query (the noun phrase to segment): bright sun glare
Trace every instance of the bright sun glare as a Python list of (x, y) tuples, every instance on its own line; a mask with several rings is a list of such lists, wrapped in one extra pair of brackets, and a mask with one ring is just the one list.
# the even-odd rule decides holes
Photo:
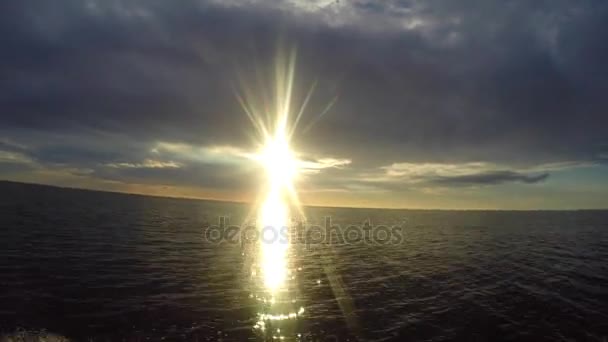
[(289, 222), (289, 206), (285, 197), (286, 191), (293, 188), (293, 179), (297, 172), (296, 161), (282, 132), (277, 132), (277, 135), (268, 141), (260, 154), (260, 159), (266, 170), (268, 185), (265, 198), (259, 210), (258, 219), (260, 227), (272, 227), (272, 230), (264, 230), (265, 236), (261, 252), (261, 265), (265, 285), (271, 292), (275, 291), (283, 285), (287, 276), (287, 257), (288, 245), (286, 241), (276, 241), (280, 229), (286, 229)]
[(270, 188), (278, 188), (293, 189), (293, 180), (297, 173), (297, 161), (293, 153), (290, 149), (289, 142), (284, 131), (281, 130), (272, 137), (268, 139), (260, 154), (260, 159), (266, 170)]
[(296, 124), (303, 111), (305, 102), (293, 122), (290, 117), (295, 59), (295, 51), (286, 58), (278, 57), (276, 65), (276, 83), (274, 87), (274, 108), (270, 111), (267, 106), (259, 104), (260, 94), (254, 95), (252, 91), (245, 90), (244, 97), (239, 97), (242, 106), (254, 125), (262, 139), (259, 151), (252, 157), (263, 166), (266, 176), (266, 185), (262, 191), (262, 199), (257, 208), (257, 225), (262, 231), (264, 238), (261, 244), (259, 259), (264, 285), (269, 292), (274, 293), (284, 287), (288, 274), (288, 255), (289, 243), (284, 239), (291, 217), (290, 209), (300, 210), (294, 185), (294, 181), (298, 174), (299, 162), (289, 144)]

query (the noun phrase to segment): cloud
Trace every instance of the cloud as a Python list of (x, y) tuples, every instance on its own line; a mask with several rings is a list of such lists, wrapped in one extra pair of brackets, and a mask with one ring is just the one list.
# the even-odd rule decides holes
[(299, 166), (303, 173), (314, 174), (319, 174), (322, 170), (330, 168), (342, 168), (352, 163), (351, 159), (344, 159), (324, 157), (317, 160), (304, 160), (300, 161)]
[(544, 173), (536, 175), (528, 175), (512, 171), (505, 170), (503, 171), (498, 171), (465, 175), (437, 178), (433, 180), (434, 183), (446, 185), (492, 185), (510, 182), (520, 182), (529, 184), (536, 183), (546, 180), (550, 174)]
[(440, 163), (394, 163), (388, 166), (381, 167), (381, 169), (385, 171), (386, 176), (391, 177), (396, 177), (405, 178), (411, 181), (415, 181), (417, 179), (428, 177), (453, 177), (464, 176), (477, 173), (486, 172), (494, 169), (498, 166), (484, 162), (469, 162), (467, 163), (456, 164)]
[(554, 163), (523, 166), (516, 168), (512, 166), (485, 162), (445, 163), (416, 163), (402, 162), (376, 168), (361, 170), (354, 168), (343, 168), (326, 171), (321, 177), (309, 179), (310, 183), (302, 185), (306, 191), (320, 192), (325, 191), (333, 192), (340, 191), (363, 192), (392, 192), (397, 193), (414, 189), (418, 189), (425, 192), (437, 192), (450, 188), (480, 188), (512, 183), (531, 184), (541, 183), (548, 180), (552, 172), (569, 172), (601, 166), (599, 163), (573, 162)]
[(161, 1), (61, 1), (52, 5), (27, 0), (4, 8), (1, 30), (11, 37), (3, 48), (3, 80), (0, 84), (5, 109), (1, 115), (7, 130), (12, 127), (74, 133), (83, 129), (123, 132), (140, 141), (153, 139), (198, 144), (246, 144), (250, 128), (234, 96), (233, 85), (239, 68), (248, 74), (255, 59), (261, 71), (270, 71), (279, 30), (299, 49), (298, 93), (303, 93), (314, 77), (319, 82), (306, 119), (311, 120), (335, 95), (339, 98), (331, 110), (308, 134), (299, 135), (301, 148), (351, 159), (371, 165), (405, 159), (423, 161), (451, 158), (497, 161), (579, 159), (596, 151), (605, 140), (602, 130), (606, 102), (601, 95), (607, 85), (604, 79), (591, 76), (607, 70), (600, 57), (606, 53), (592, 37), (602, 37), (608, 32), (606, 4), (599, 2), (561, 2), (547, 6), (489, 1), (482, 6), (469, 0), (455, 4), (437, 1), (391, 1), (380, 4), (369, 1), (345, 1), (328, 7), (323, 1), (311, 6), (298, 1), (271, 2), (266, 1), (226, 4), (185, 1), (177, 5)]
[(158, 168), (180, 168), (181, 164), (171, 161), (167, 162), (149, 159), (145, 159), (142, 163), (114, 163), (106, 164), (107, 167), (116, 168), (153, 168), (151, 169)]
[(252, 153), (242, 148), (227, 145), (219, 146), (215, 145), (207, 146), (200, 146), (181, 143), (158, 142), (150, 151), (152, 155), (168, 158), (175, 158), (187, 162), (215, 164), (231, 164), (235, 165), (249, 163), (251, 158)]
[(543, 164), (512, 170), (509, 166), (483, 162), (468, 162), (464, 163), (396, 163), (380, 168), (386, 172), (376, 177), (380, 180), (384, 179), (392, 181), (398, 180), (404, 183), (433, 183), (439, 185), (492, 185), (511, 182), (520, 182), (529, 184), (541, 182), (547, 179), (550, 171), (591, 166), (593, 164), (571, 162)]
[(256, 143), (252, 129), (235, 96), (243, 80), (261, 104), (265, 101), (259, 93), (273, 94), (273, 68), (277, 47), (297, 46), (298, 56), (294, 101), (301, 103), (311, 85), (317, 85), (295, 136), (294, 145), (301, 154), (307, 171), (306, 180), (321, 189), (381, 189), (394, 192), (417, 183), (421, 186), (459, 186), (541, 182), (554, 172), (599, 163), (608, 150), (604, 127), (608, 125), (607, 72), (608, 3), (604, 1), (556, 1), (549, 3), (522, 1), (424, 1), (420, 0), (282, 1), (211, 1), (187, 0), (176, 3), (158, 0), (62, 0), (51, 3), (25, 0), (0, 5), (0, 32), (5, 38), (0, 49), (0, 92), (3, 165), (20, 158), (37, 167), (94, 170), (89, 176), (125, 182), (154, 182), (220, 188), (253, 185), (239, 178), (256, 173), (246, 158)]
[(17, 152), (0, 151), (0, 163), (7, 163), (26, 164), (30, 164), (32, 161), (28, 156)]

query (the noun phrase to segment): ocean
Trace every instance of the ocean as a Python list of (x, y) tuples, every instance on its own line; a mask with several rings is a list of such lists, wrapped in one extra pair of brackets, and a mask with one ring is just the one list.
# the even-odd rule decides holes
[[(226, 231), (226, 222), (235, 225), (246, 222), (251, 212), (249, 205), (197, 200), (151, 197), (2, 182), (0, 186), (0, 335), (26, 331), (58, 334), (74, 341), (238, 341), (243, 340), (342, 341), (606, 341), (608, 337), (608, 211), (463, 211), (303, 208), (308, 223), (323, 227), (329, 218), (335, 227), (334, 237), (351, 230), (340, 239), (311, 237), (291, 241), (282, 254), (274, 251), (260, 262), (263, 239), (229, 239), (214, 233)], [(361, 226), (367, 222), (373, 227), (370, 240), (357, 235)], [(398, 235), (388, 228), (399, 228)]]

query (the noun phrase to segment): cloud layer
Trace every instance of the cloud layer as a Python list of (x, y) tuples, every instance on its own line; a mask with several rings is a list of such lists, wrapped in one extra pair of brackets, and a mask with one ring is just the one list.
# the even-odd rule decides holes
[(603, 166), (608, 147), (605, 131), (607, 120), (608, 58), (608, 4), (604, 1), (423, 1), (419, 0), (365, 1), (240, 1), (80, 0), (43, 1), (29, 0), (0, 4), (0, 33), (6, 38), (0, 51), (0, 122), (0, 169), (7, 179), (27, 170), (58, 170), (97, 180), (122, 183), (193, 187), (216, 191), (256, 188), (257, 170), (243, 158), (257, 141), (235, 95), (245, 85), (254, 92), (270, 87), (277, 48), (297, 45), (296, 99), (303, 102), (310, 85), (317, 85), (295, 136), (295, 145), (308, 168), (304, 188), (333, 191), (339, 189), (366, 191), (377, 189), (404, 191), (411, 188), (482, 187), (510, 184), (537, 186), (550, 182), (552, 173), (592, 165)]

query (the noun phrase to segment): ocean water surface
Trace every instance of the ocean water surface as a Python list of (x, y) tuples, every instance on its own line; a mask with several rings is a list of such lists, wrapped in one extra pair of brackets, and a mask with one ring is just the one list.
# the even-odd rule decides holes
[[(78, 341), (213, 340), (359, 341), (606, 341), (608, 336), (608, 211), (440, 211), (304, 208), (308, 222), (323, 224), (327, 216), (340, 227), (367, 222), (402, 227), (403, 238), (397, 243), (381, 244), (367, 242), (291, 244), (285, 258), (268, 267), (259, 262), (259, 244), (215, 242), (206, 238), (205, 231), (225, 216), (233, 223), (243, 222), (251, 210), (247, 205), (207, 201), (161, 198), (76, 190), (0, 182), (0, 335), (17, 329), (44, 330)], [(269, 275), (283, 279), (279, 289), (269, 289)]]

